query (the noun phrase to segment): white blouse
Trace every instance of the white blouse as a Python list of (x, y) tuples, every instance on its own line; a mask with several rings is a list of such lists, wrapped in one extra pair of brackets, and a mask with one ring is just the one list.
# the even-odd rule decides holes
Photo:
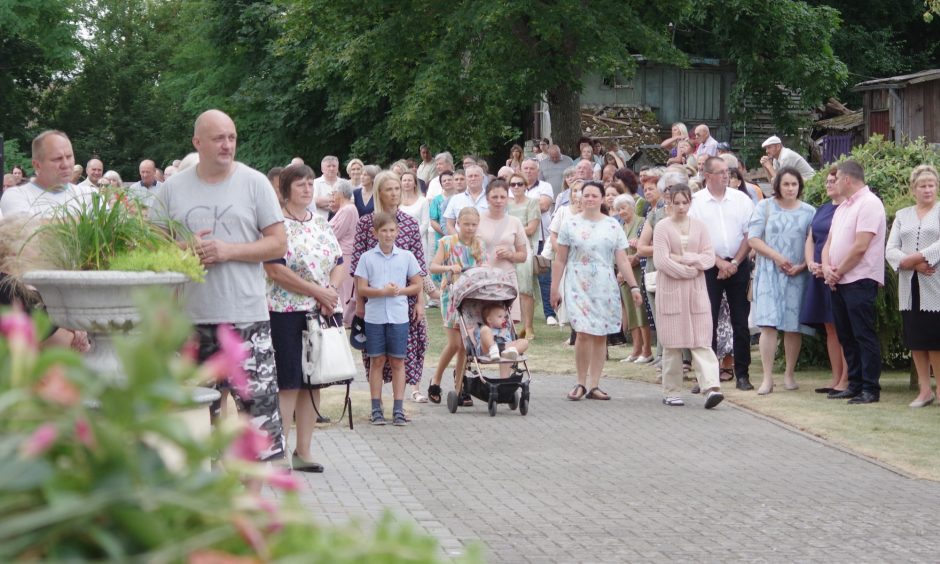
[[(940, 205), (935, 204), (931, 210), (921, 219), (917, 218), (916, 207), (912, 206), (898, 211), (893, 222), (886, 245), (886, 261), (899, 275), (899, 305), (901, 311), (910, 311), (912, 307), (911, 286), (914, 270), (898, 270), (901, 260), (912, 253), (920, 252), (931, 266), (936, 268), (940, 262)], [(919, 285), (920, 311), (940, 312), (940, 272), (930, 276), (920, 275), (918, 279)]]

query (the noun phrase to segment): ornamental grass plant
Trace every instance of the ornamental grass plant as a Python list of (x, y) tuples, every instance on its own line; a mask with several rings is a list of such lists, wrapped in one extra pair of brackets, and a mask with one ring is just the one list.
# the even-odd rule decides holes
[(105, 192), (93, 194), (79, 204), (60, 206), (49, 221), (44, 221), (26, 241), (25, 246), (35, 245), (36, 252), (29, 253), (35, 260), (25, 262), (24, 268), (46, 267), (61, 270), (107, 270), (179, 272), (196, 281), (204, 281), (205, 271), (196, 255), (190, 251), (181, 249), (174, 238), (186, 238), (190, 235), (178, 224), (171, 225), (168, 232), (148, 221), (140, 204), (121, 192)]

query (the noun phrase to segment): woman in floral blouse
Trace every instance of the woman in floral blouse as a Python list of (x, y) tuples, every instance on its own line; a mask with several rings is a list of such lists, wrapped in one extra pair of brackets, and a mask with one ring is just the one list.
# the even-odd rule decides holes
[[(314, 172), (310, 167), (300, 164), (286, 167), (280, 174), (280, 185), (288, 244), (286, 257), (264, 264), (268, 280), (267, 295), (279, 390), (278, 398), (282, 420), (289, 423), (285, 426), (285, 442), (289, 436), (290, 422), (296, 418), (298, 436), (296, 449), (292, 457), (293, 470), (309, 472), (323, 472), (323, 466), (310, 459), (310, 446), (316, 421), (313, 403), (304, 400), (300, 394), (303, 380), (302, 359), (302, 333), (306, 328), (306, 315), (317, 310), (324, 316), (333, 316), (339, 301), (338, 286), (342, 284), (346, 274), (342, 251), (327, 221), (307, 209), (313, 199)], [(319, 403), (319, 391), (313, 391), (313, 401)]]

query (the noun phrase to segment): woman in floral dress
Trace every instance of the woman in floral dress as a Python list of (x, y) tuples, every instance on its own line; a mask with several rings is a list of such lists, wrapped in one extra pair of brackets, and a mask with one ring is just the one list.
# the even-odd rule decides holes
[[(399, 223), (399, 230), (395, 245), (414, 254), (421, 269), (421, 276), (427, 276), (419, 225), (413, 217), (399, 209), (401, 201), (401, 184), (398, 176), (391, 172), (385, 171), (375, 176), (373, 201), (376, 212), (394, 213)], [(405, 360), (406, 381), (413, 387), (412, 398), (415, 402), (428, 401), (419, 391), (428, 341), (423, 292), (408, 298), (410, 320), (407, 353)], [(373, 230), (373, 212), (360, 218), (357, 226), (354, 250), (349, 270), (354, 273), (361, 255), (375, 247), (378, 243)], [(364, 302), (360, 295), (356, 298), (356, 316), (364, 317)], [(391, 382), (391, 365), (387, 363), (383, 375), (384, 382)], [(363, 364), (368, 374), (369, 360), (363, 352)]]
[[(606, 336), (620, 328), (621, 320), (620, 293), (613, 266), (615, 262), (630, 288), (635, 305), (642, 305), (642, 299), (625, 251), (628, 244), (624, 231), (616, 220), (601, 213), (604, 191), (602, 184), (593, 181), (583, 184), (581, 198), (583, 211), (562, 225), (557, 237), (556, 259), (553, 264), (551, 295), (552, 306), (557, 308), (564, 298), (572, 328), (576, 333), (576, 354), (577, 384), (566, 397), (571, 400), (590, 399), (609, 400), (610, 396), (600, 390), (598, 386), (606, 355)], [(565, 290), (563, 298), (559, 290), (563, 272), (565, 279)]]

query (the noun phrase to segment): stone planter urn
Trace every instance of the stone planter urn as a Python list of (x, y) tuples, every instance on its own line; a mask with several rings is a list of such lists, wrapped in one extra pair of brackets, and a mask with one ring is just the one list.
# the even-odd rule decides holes
[[(24, 283), (36, 288), (42, 298), (47, 314), (58, 327), (87, 331), (93, 349), (85, 358), (87, 366), (101, 376), (119, 381), (126, 378), (114, 348), (113, 334), (131, 334), (141, 319), (133, 296), (138, 290), (155, 287), (178, 289), (189, 279), (181, 273), (164, 272), (90, 271), (37, 270), (25, 273), (21, 278)], [(220, 397), (219, 391), (207, 388), (193, 388), (193, 401), (206, 407), (181, 409), (180, 415), (196, 438), (208, 436), (210, 427), (209, 405)]]

